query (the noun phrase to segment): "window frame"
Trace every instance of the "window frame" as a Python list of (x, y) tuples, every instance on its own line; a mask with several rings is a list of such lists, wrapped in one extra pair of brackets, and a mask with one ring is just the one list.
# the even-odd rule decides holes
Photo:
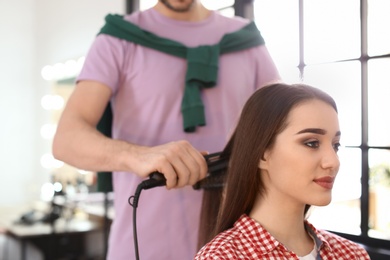
[[(365, 246), (372, 259), (389, 259), (390, 253), (390, 240), (387, 240), (369, 237), (369, 174), (370, 170), (369, 165), (369, 149), (379, 149), (390, 150), (390, 146), (377, 146), (369, 145), (368, 138), (368, 112), (369, 108), (368, 103), (368, 62), (377, 59), (390, 58), (390, 54), (371, 56), (368, 55), (368, 47), (367, 43), (368, 33), (368, 0), (360, 0), (360, 27), (361, 37), (360, 35), (361, 47), (360, 56), (354, 59), (344, 60), (336, 60), (326, 63), (336, 63), (350, 61), (357, 61), (360, 63), (361, 77), (361, 127), (361, 140), (360, 145), (350, 146), (346, 146), (346, 148), (353, 148), (360, 149), (361, 153), (361, 170), (362, 174), (361, 179), (361, 187), (362, 189), (360, 210), (361, 214), (361, 235), (355, 235), (334, 231), (330, 231), (336, 234), (361, 244)], [(300, 76), (303, 80), (305, 73), (305, 68), (311, 64), (305, 64), (304, 52), (305, 54), (304, 41), (304, 2), (309, 0), (297, 0), (299, 3), (298, 13), (299, 25), (299, 63), (296, 65), (299, 70)], [(240, 2), (249, 2), (247, 1), (236, 1), (236, 4)], [(240, 7), (241, 10), (245, 8)], [(251, 3), (253, 6), (253, 0)], [(252, 18), (252, 16), (246, 18)]]

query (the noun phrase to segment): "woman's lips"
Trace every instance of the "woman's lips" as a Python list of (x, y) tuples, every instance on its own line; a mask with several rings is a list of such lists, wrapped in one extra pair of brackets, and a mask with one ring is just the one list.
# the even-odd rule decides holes
[(315, 179), (314, 182), (322, 187), (326, 189), (332, 189), (333, 187), (334, 179), (335, 179), (334, 177), (326, 176), (327, 177), (323, 177)]

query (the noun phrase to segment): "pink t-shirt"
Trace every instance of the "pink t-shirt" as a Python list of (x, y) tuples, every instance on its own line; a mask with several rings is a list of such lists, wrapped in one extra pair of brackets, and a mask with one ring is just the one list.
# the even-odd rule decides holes
[[(279, 75), (265, 45), (238, 52), (221, 55), (219, 62), (218, 82), (215, 87), (202, 90), (202, 98), (205, 108), (206, 126), (198, 127), (195, 133), (187, 133), (183, 131), (182, 115), (180, 109), (183, 95), (186, 67), (186, 60), (106, 35), (99, 35), (91, 47), (78, 80), (94, 80), (106, 84), (112, 91), (112, 107), (114, 115), (113, 130), (113, 138), (142, 145), (153, 146), (176, 140), (186, 139), (199, 150), (213, 152), (222, 150), (235, 124), (244, 103), (253, 92), (267, 82), (279, 79)], [(168, 191), (162, 187), (142, 191), (137, 210), (137, 226), (140, 259), (192, 259), (197, 251), (198, 226), (202, 192), (193, 190), (192, 187)], [(158, 35), (181, 43), (189, 47), (217, 44), (223, 35), (240, 29), (250, 21), (237, 17), (233, 19), (225, 17), (213, 11), (208, 18), (200, 22), (191, 22), (172, 20), (162, 15), (152, 8), (143, 12), (137, 12), (126, 17), (130, 22), (137, 24), (143, 29)], [(128, 197), (133, 195), (141, 179), (133, 174), (125, 172), (115, 172), (113, 176), (115, 217), (110, 230), (108, 259), (115, 260), (134, 259), (134, 254), (132, 219), (133, 209), (128, 203)]]

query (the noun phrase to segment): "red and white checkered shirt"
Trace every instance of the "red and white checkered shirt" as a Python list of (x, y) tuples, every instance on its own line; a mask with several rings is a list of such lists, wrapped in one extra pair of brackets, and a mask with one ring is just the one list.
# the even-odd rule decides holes
[[(236, 222), (232, 228), (218, 235), (210, 242), (203, 247), (195, 256), (195, 260), (249, 259), (269, 259), (273, 260), (284, 259), (299, 259), (297, 255), (293, 252), (288, 250), (284, 245), (279, 242), (266, 230), (258, 223), (248, 216), (244, 214)], [(321, 260), (369, 260), (370, 258), (367, 252), (360, 246), (353, 242), (329, 232), (315, 229), (309, 222), (304, 222), (309, 232), (315, 240), (318, 254), (316, 259)]]

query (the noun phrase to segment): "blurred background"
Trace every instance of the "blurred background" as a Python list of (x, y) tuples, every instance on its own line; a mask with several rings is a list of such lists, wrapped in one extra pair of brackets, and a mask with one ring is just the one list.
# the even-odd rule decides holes
[[(153, 6), (157, 0), (78, 0), (0, 0), (0, 86), (1, 90), (0, 101), (0, 167), (1, 171), (0, 194), (0, 244), (0, 259), (42, 259), (45, 255), (37, 244), (31, 244), (27, 238), (34, 236), (26, 229), (14, 231), (13, 237), (9, 238), (9, 226), (25, 217), (41, 221), (45, 217), (47, 226), (37, 226), (34, 234), (51, 234), (54, 223), (59, 225), (58, 229), (67, 231), (68, 239), (64, 245), (76, 252), (71, 256), (62, 256), (66, 259), (97, 259), (104, 255), (104, 241), (100, 250), (93, 250), (89, 244), (103, 241), (106, 236), (104, 219), (114, 217), (114, 212), (107, 211), (111, 194), (101, 193), (96, 188), (96, 173), (74, 168), (54, 159), (51, 153), (51, 143), (61, 111), (74, 86), (74, 81), (83, 63), (83, 59), (108, 13), (127, 13)], [(227, 16), (238, 15), (255, 20), (278, 67), (284, 80), (290, 83), (303, 82), (323, 89), (332, 95), (338, 104), (342, 135), (340, 155), (341, 167), (334, 191), (331, 206), (312, 209), (310, 219), (316, 226), (330, 230), (369, 247), (373, 259), (390, 259), (390, 110), (389, 106), (390, 88), (390, 49), (389, 18), (390, 0), (203, 0), (206, 7), (219, 11)], [(75, 248), (69, 241), (72, 231), (86, 244), (82, 249)], [(61, 218), (65, 217), (65, 222), (61, 223), (55, 219), (50, 220), (50, 215), (57, 212)], [(71, 229), (68, 224), (76, 217), (79, 221)]]

